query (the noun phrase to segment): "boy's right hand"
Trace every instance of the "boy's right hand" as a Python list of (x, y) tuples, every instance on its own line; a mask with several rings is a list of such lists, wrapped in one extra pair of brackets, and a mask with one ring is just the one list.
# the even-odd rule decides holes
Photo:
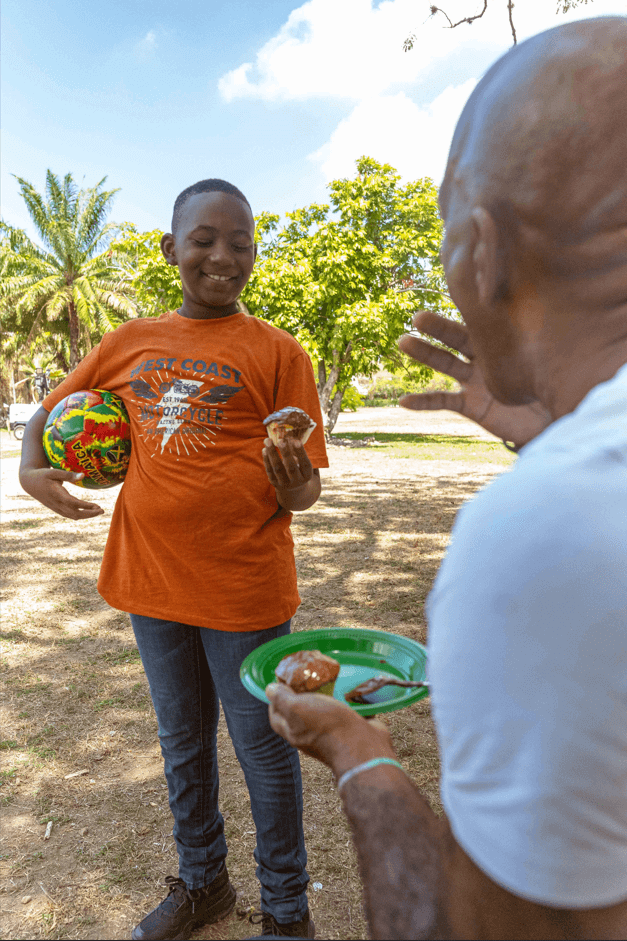
[(23, 489), (31, 496), (61, 516), (75, 520), (91, 518), (103, 514), (103, 508), (97, 504), (81, 500), (70, 494), (63, 486), (63, 482), (74, 483), (83, 478), (83, 474), (49, 468), (23, 468), (20, 473), (20, 483)]

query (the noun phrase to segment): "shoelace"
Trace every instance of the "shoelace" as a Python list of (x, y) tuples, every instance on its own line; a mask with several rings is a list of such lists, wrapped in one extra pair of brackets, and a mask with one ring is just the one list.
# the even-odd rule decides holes
[[(170, 876), (166, 876), (164, 882), (168, 889), (168, 895), (163, 904), (167, 903), (172, 895), (172, 901), (175, 906), (175, 910), (179, 908), (185, 900), (191, 901), (192, 907), (192, 913), (195, 913), (195, 904), (202, 898), (202, 890), (189, 890), (183, 880), (177, 877)], [(179, 898), (180, 894), (184, 897)]]

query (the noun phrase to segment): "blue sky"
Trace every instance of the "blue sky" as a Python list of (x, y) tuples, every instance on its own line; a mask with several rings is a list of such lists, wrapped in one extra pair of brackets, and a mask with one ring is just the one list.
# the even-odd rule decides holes
[[(351, 175), (355, 159), (364, 153), (395, 165), (407, 180), (428, 175), (440, 181), (454, 124), (477, 79), (511, 43), (504, 0), (490, 0), (489, 16), (472, 26), (445, 30), (443, 17), (429, 18), (428, 0), (311, 0), (303, 5), (289, 0), (169, 0), (80, 0), (3, 0), (2, 145), (2, 217), (32, 232), (13, 173), (43, 188), (47, 167), (62, 176), (69, 170), (82, 185), (92, 185), (107, 175), (107, 186), (119, 189), (110, 219), (133, 222), (141, 229), (168, 229), (172, 204), (179, 191), (199, 179), (214, 176), (230, 179), (246, 193), (255, 211), (283, 212), (324, 199), (328, 180)], [(518, 0), (516, 10), (519, 39), (569, 19), (625, 12), (626, 0), (593, 0), (568, 17), (555, 16), (556, 0)], [(480, 0), (442, 0), (442, 5), (455, 19), (481, 8)], [(404, 54), (401, 44), (410, 31), (418, 33), (414, 51)]]

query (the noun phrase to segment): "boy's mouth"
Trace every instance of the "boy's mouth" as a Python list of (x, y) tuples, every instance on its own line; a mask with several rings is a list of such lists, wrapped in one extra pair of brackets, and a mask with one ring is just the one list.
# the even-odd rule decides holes
[(214, 281), (220, 282), (224, 282), (234, 280), (236, 276), (226, 276), (208, 273), (204, 273), (206, 277)]

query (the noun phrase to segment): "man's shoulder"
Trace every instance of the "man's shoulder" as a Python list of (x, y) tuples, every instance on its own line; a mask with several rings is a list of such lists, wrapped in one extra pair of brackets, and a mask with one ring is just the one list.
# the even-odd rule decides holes
[(506, 520), (511, 529), (517, 520), (530, 533), (536, 524), (547, 530), (554, 526), (563, 528), (566, 520), (569, 530), (597, 528), (603, 524), (613, 531), (616, 525), (627, 529), (627, 419), (627, 366), (611, 380), (596, 387), (573, 412), (555, 422), (523, 449), (513, 467), (494, 481), (467, 506), (463, 517), (475, 525), (483, 517)]
[(609, 572), (624, 569), (624, 556), (627, 543), (627, 491), (624, 467), (604, 459), (601, 453), (580, 456), (546, 452), (542, 461), (539, 452), (534, 460), (519, 459), (519, 464), (493, 482), (462, 509), (454, 526), (452, 543), (443, 567), (443, 581), (451, 584), (451, 579), (483, 586), (482, 591), (499, 594), (506, 588), (515, 595), (523, 594), (533, 584), (537, 587), (549, 573), (555, 586), (565, 583), (587, 585), (591, 571), (598, 571), (600, 560)]

